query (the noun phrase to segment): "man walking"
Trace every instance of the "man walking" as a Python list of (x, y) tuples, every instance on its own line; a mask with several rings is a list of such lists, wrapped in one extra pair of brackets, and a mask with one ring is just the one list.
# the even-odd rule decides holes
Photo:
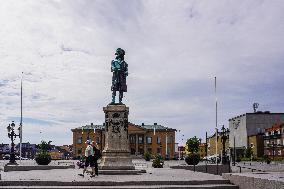
[(99, 149), (98, 148), (97, 144), (93, 141), (92, 143), (94, 154), (93, 160), (94, 158), (93, 162), (94, 160), (95, 174), (96, 175), (98, 176), (98, 165), (97, 160), (101, 157), (101, 153)]
[(83, 174), (79, 174), (79, 175), (84, 177), (84, 175), (86, 171), (88, 166), (90, 166), (92, 170), (92, 176), (94, 172), (94, 153), (93, 148), (91, 144), (91, 142), (92, 141), (88, 140), (84, 143), (86, 143), (85, 156), (85, 165), (83, 170)]

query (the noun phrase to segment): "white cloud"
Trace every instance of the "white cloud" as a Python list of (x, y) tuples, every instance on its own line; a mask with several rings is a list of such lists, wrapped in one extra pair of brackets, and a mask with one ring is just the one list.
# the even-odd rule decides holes
[[(202, 137), (205, 130), (213, 133), (214, 121), (214, 76), (218, 77), (219, 123), (225, 125), (231, 116), (249, 111), (253, 102), (258, 101), (263, 108), (273, 111), (283, 111), (283, 106), (278, 104), (282, 99), (283, 88), (279, 80), (283, 75), (283, 38), (284, 27), (283, 12), (284, 4), (279, 0), (271, 1), (265, 0), (243, 1), (186, 1), (182, 0), (174, 1), (46, 1), (46, 2), (32, 0), (28, 1), (1, 2), (0, 9), (0, 76), (0, 142), (8, 142), (4, 129), (9, 122), (7, 118), (19, 116), (20, 99), (19, 95), (21, 71), (24, 71), (24, 117), (53, 122), (46, 126), (46, 138), (50, 137), (56, 144), (71, 143), (71, 128), (93, 122), (98, 124), (102, 123), (104, 118), (102, 108), (109, 103), (111, 95), (110, 87), (111, 83), (110, 61), (114, 58), (114, 51), (118, 46), (126, 50), (126, 60), (129, 64), (128, 91), (124, 100), (130, 108), (130, 121), (136, 123), (161, 123), (167, 126), (182, 130), (187, 138), (194, 135)], [(31, 142), (37, 142), (39, 138), (33, 131), (43, 126), (25, 122), (26, 136), (31, 138)], [(272, 88), (268, 93), (265, 88)], [(53, 132), (62, 133), (55, 136)]]

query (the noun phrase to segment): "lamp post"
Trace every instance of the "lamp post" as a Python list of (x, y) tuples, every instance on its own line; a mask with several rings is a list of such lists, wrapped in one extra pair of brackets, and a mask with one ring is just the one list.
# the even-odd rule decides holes
[(168, 146), (167, 148), (168, 139), (167, 132), (167, 128), (166, 131), (166, 151), (165, 160), (168, 160), (168, 148), (167, 150)]
[(222, 147), (222, 164), (227, 164), (227, 156), (225, 147), (226, 141), (227, 141), (229, 137), (228, 132), (229, 134), (229, 129), (225, 129), (224, 124), (221, 129), (222, 131), (222, 135), (221, 140), (223, 149)]
[(8, 136), (11, 140), (11, 145), (10, 156), (10, 160), (8, 164), (17, 165), (16, 161), (15, 160), (15, 152), (14, 145), (15, 147), (14, 141), (17, 136), (20, 137), (20, 126), (18, 129), (19, 134), (16, 134), (14, 130), (15, 130), (15, 124), (13, 120), (11, 124), (9, 124), (8, 128), (7, 126)]
[[(179, 143), (178, 147), (179, 157), (178, 159), (181, 160), (181, 147)], [(183, 139), (184, 135), (182, 135), (182, 143), (180, 144), (183, 144)], [(181, 130), (178, 130), (179, 133), (181, 133)]]
[(234, 146), (233, 149), (233, 166), (235, 166), (236, 160), (236, 153), (235, 138), (235, 132), (238, 127), (240, 123), (240, 120), (237, 120), (237, 121), (234, 119), (232, 119), (234, 128), (234, 132), (233, 145)]

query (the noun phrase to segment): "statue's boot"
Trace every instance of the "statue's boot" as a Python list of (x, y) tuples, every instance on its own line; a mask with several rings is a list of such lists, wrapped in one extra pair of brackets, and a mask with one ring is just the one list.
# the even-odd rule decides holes
[(123, 92), (122, 92), (120, 93), (119, 94), (119, 103), (122, 104)]

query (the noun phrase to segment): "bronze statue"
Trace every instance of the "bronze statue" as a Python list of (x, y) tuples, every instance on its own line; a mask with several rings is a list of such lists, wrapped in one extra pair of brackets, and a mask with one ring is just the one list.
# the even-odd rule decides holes
[(124, 60), (125, 51), (123, 49), (119, 48), (118, 48), (115, 53), (116, 57), (111, 63), (111, 71), (113, 72), (112, 81), (112, 85), (111, 90), (113, 91), (112, 94), (112, 104), (115, 104), (115, 101), (116, 91), (119, 91), (119, 103), (122, 104), (123, 92), (127, 92), (127, 89), (126, 78), (128, 75), (128, 65)]

